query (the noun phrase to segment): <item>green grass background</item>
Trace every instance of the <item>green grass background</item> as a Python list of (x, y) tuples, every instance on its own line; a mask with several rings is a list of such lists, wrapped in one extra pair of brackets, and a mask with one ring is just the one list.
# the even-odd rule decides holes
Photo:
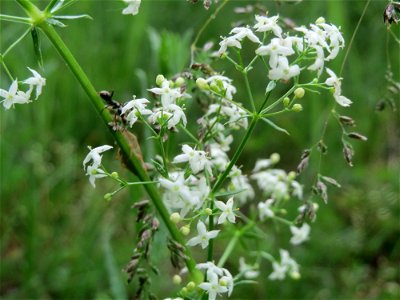
[[(81, 164), (87, 152), (87, 145), (113, 144), (111, 137), (76, 80), (45, 37), (41, 35), (45, 77), (47, 84), (40, 99), (29, 105), (21, 105), (10, 111), (0, 110), (1, 126), (1, 142), (0, 295), (2, 299), (127, 299), (135, 292), (135, 284), (128, 285), (122, 269), (128, 261), (135, 242), (135, 213), (130, 207), (142, 194), (141, 190), (124, 191), (110, 202), (103, 201), (103, 195), (116, 187), (111, 183), (103, 180), (94, 191), (85, 177)], [(389, 38), (382, 17), (386, 1), (372, 1), (356, 35), (343, 72), (343, 93), (354, 102), (350, 109), (338, 108), (339, 112), (352, 116), (357, 122), (357, 130), (369, 137), (368, 143), (354, 142), (356, 154), (353, 168), (349, 168), (342, 157), (339, 132), (336, 124), (330, 121), (325, 140), (330, 152), (324, 157), (321, 172), (340, 181), (342, 189), (330, 188), (330, 200), (327, 205), (320, 203), (317, 220), (312, 228), (311, 240), (301, 246), (289, 248), (286, 230), (275, 226), (265, 228), (272, 238), (262, 246), (276, 255), (279, 247), (288, 248), (301, 265), (302, 280), (277, 282), (266, 280), (272, 266), (268, 263), (262, 264), (259, 285), (240, 286), (235, 289), (231, 299), (395, 299), (400, 297), (399, 113), (388, 108), (380, 112), (375, 109), (386, 90), (385, 72), (390, 58), (395, 79), (399, 81), (399, 45)], [(146, 88), (152, 86), (157, 74), (173, 75), (189, 65), (189, 46), (194, 35), (217, 5), (207, 11), (199, 4), (193, 5), (185, 1), (143, 1), (139, 16), (121, 16), (123, 4), (118, 1), (80, 1), (66, 10), (66, 14), (89, 13), (95, 20), (82, 19), (68, 22), (68, 27), (58, 31), (98, 90), (114, 90), (117, 98), (126, 101), (133, 95), (146, 96)], [(239, 162), (248, 171), (257, 157), (267, 157), (273, 152), (280, 152), (282, 160), (279, 166), (288, 170), (295, 170), (302, 150), (318, 141), (331, 99), (307, 94), (303, 102), (304, 111), (277, 118), (276, 122), (291, 133), (290, 138), (265, 126), (258, 127)], [(277, 1), (257, 1), (270, 11), (292, 19), (298, 24), (309, 24), (322, 15), (330, 22), (340, 25), (348, 44), (367, 1), (304, 1), (297, 6)], [(152, 277), (154, 290), (161, 299), (179, 288), (171, 284), (172, 271), (165, 243), (166, 231), (162, 228), (155, 241), (154, 262), (162, 271), (161, 275)], [(220, 35), (227, 35), (234, 21), (251, 21), (251, 16), (233, 14), (234, 7), (250, 4), (256, 1), (232, 1), (210, 25), (200, 40), (200, 45), (210, 40), (218, 43)], [(38, 68), (33, 53), (32, 41), (27, 37), (4, 59), (10, 71), (21, 80), (30, 75), (26, 67)], [(0, 22), (0, 49), (1, 53), (26, 29), (23, 25)], [(251, 76), (251, 84), (258, 93), (255, 98), (261, 99), (267, 82), (266, 74), (255, 72)], [(14, 1), (0, 1), (1, 13), (24, 16), (23, 12)], [(228, 263), (229, 268), (236, 274), (238, 257), (247, 251), (239, 246), (238, 250)], [(302, 175), (302, 180), (310, 180), (315, 173), (316, 163), (312, 161), (309, 172)], [(109, 154), (105, 154), (111, 168), (125, 173)], [(1, 88), (6, 89), (11, 84), (1, 68)], [(228, 73), (233, 68), (219, 61), (214, 68)], [(338, 60), (327, 66), (338, 71), (344, 57), (343, 52)], [(244, 94), (240, 78), (233, 76), (239, 90), (237, 100)], [(153, 149), (148, 141), (141, 139), (142, 145), (151, 156)], [(221, 253), (227, 241), (223, 241), (216, 254)], [(189, 114), (197, 115), (195, 102)], [(399, 94), (392, 98), (399, 108)], [(393, 32), (399, 36), (399, 26), (393, 26)], [(48, 1), (36, 1), (43, 8)]]

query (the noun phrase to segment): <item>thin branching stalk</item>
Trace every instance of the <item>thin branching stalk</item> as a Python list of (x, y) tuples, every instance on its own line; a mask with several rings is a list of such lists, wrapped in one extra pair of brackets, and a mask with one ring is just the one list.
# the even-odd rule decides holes
[[(96, 90), (87, 76), (68, 48), (53, 27), (46, 22), (45, 14), (28, 0), (16, 0), (25, 10), (28, 15), (32, 20), (32, 24), (42, 30), (56, 49), (79, 82), (105, 124), (124, 155), (127, 159), (127, 166), (129, 170), (134, 170), (140, 181), (145, 182), (152, 181), (143, 167), (141, 161), (135, 155), (131, 155), (131, 151), (129, 143), (121, 132), (113, 130), (108, 124), (112, 119), (111, 114), (104, 108), (104, 104), (100, 98)], [(176, 225), (171, 222), (169, 218), (169, 213), (162, 201), (161, 197), (155, 184), (146, 184), (144, 187), (167, 228), (171, 236), (175, 241), (184, 246), (185, 242)], [(196, 264), (189, 250), (186, 247), (185, 255), (187, 256), (186, 263), (188, 270), (191, 275), (193, 280), (197, 282), (202, 282), (202, 275), (200, 271), (195, 268)]]

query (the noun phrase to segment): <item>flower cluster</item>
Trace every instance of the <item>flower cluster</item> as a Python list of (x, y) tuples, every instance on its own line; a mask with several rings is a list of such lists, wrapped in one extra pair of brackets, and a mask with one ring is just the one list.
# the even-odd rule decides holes
[(299, 267), (296, 261), (292, 258), (290, 256), (288, 251), (283, 249), (280, 249), (280, 262), (275, 261), (272, 265), (273, 267), (273, 272), (269, 275), (269, 279), (274, 280), (283, 280), (288, 272), (292, 278), (296, 279), (300, 277), (299, 271)]
[(127, 121), (131, 127), (140, 119), (144, 120), (144, 115), (149, 115), (148, 122), (152, 124), (157, 124), (161, 127), (165, 127), (171, 129), (178, 125), (180, 123), (186, 127), (187, 119), (182, 107), (177, 103), (181, 100), (190, 97), (182, 88), (183, 80), (182, 78), (178, 79), (174, 82), (167, 80), (162, 76), (159, 76), (156, 80), (160, 87), (149, 89), (150, 92), (160, 97), (161, 107), (156, 107), (152, 110), (148, 109), (147, 106), (150, 102), (149, 100), (144, 98), (136, 99), (135, 97), (124, 105), (121, 110), (121, 114)]
[(19, 90), (18, 83), (18, 79), (14, 80), (10, 86), (8, 91), (0, 88), (0, 97), (4, 98), (0, 103), (3, 103), (3, 107), (6, 109), (10, 109), (12, 107), (16, 104), (23, 104), (32, 102), (31, 95), (34, 88), (35, 90), (35, 101), (41, 95), (43, 86), (46, 84), (46, 79), (41, 76), (38, 72), (30, 68), (27, 68), (32, 72), (33, 76), (21, 82), (30, 86), (26, 92)]
[(230, 296), (233, 290), (234, 285), (233, 278), (231, 274), (227, 269), (218, 267), (212, 262), (197, 264), (196, 268), (206, 271), (207, 278), (207, 282), (204, 282), (199, 285), (199, 287), (207, 292), (209, 296), (208, 300), (214, 300), (218, 294), (223, 293), (228, 293), (228, 296)]
[[(325, 19), (321, 17), (314, 24), (310, 24), (309, 28), (303, 26), (294, 28), (294, 31), (302, 35), (293, 35), (289, 33), (284, 33), (282, 27), (278, 25), (279, 16), (273, 16), (271, 17), (255, 15), (256, 23), (252, 28), (257, 32), (261, 32), (265, 34), (271, 32), (275, 36), (266, 44), (262, 44), (250, 27), (237, 27), (231, 30), (230, 36), (222, 38), (217, 55), (221, 56), (228, 55), (227, 48), (232, 48), (241, 49), (241, 42), (246, 36), (250, 41), (261, 45), (255, 50), (256, 56), (269, 56), (269, 65), (268, 78), (271, 80), (282, 80), (287, 81), (298, 76), (304, 68), (317, 72), (318, 77), (322, 74), (325, 62), (336, 58), (340, 50), (344, 47), (345, 43), (339, 28), (335, 25), (326, 23)], [(325, 69), (331, 77), (326, 80), (325, 84), (334, 87), (334, 98), (339, 105), (343, 106), (348, 106), (352, 103), (349, 99), (341, 95), (340, 78), (339, 80), (331, 70)], [(294, 56), (291, 60), (288, 59)]]
[(100, 154), (104, 152), (113, 148), (113, 147), (108, 145), (104, 145), (91, 149), (91, 147), (88, 147), (90, 151), (87, 155), (83, 161), (83, 166), (87, 176), (89, 176), (89, 180), (92, 186), (95, 187), (95, 180), (99, 178), (102, 178), (107, 176), (101, 167), (102, 156)]

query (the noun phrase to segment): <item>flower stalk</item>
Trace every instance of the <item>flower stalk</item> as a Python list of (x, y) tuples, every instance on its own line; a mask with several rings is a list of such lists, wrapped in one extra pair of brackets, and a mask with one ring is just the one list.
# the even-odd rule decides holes
[[(135, 155), (131, 155), (132, 151), (130, 148), (129, 143), (121, 132), (114, 130), (107, 124), (112, 121), (112, 115), (104, 108), (104, 104), (98, 94), (98, 93), (85, 73), (69, 49), (65, 44), (54, 28), (46, 22), (46, 14), (40, 10), (28, 0), (16, 0), (24, 9), (32, 21), (33, 25), (41, 29), (56, 49), (70, 69), (88, 96), (91, 102), (107, 127), (124, 155), (127, 159), (126, 163), (129, 170), (133, 171), (142, 183), (152, 181), (144, 169), (140, 160)], [(170, 220), (168, 211), (164, 205), (161, 197), (155, 184), (145, 184), (144, 187), (167, 228), (172, 238), (178, 243), (184, 246), (185, 242), (181, 234), (175, 225)], [(185, 247), (185, 252), (186, 258), (185, 262), (193, 280), (198, 283), (202, 281), (203, 276), (200, 271), (195, 268), (196, 264), (189, 250)]]

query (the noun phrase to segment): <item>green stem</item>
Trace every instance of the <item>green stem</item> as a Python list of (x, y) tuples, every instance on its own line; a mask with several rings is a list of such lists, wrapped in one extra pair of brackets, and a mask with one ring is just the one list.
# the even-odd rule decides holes
[(235, 249), (237, 242), (238, 242), (241, 235), (241, 233), (240, 231), (236, 231), (234, 235), (230, 240), (230, 241), (220, 259), (217, 265), (219, 267), (223, 267), (225, 263), (234, 249)]
[[(147, 173), (144, 169), (140, 160), (136, 156), (131, 154), (132, 151), (128, 142), (122, 132), (112, 130), (107, 124), (113, 119), (108, 110), (104, 109), (104, 105), (93, 85), (63, 41), (51, 25), (46, 22), (43, 11), (42, 12), (28, 0), (16, 0), (25, 10), (28, 15), (32, 18), (34, 24), (42, 30), (56, 49), (70, 69), (88, 96), (91, 102), (106, 125), (124, 155), (127, 159), (127, 167), (137, 175), (140, 180), (146, 182), (151, 180)], [(146, 184), (144, 186), (155, 207), (165, 224), (171, 236), (175, 241), (184, 246), (185, 244), (183, 237), (175, 225), (169, 220), (169, 213), (163, 203), (157, 188), (155, 184)], [(196, 264), (188, 248), (186, 248), (185, 255), (187, 256), (186, 263), (188, 269), (194, 281), (198, 283), (202, 281), (203, 276), (200, 271), (195, 268)]]

